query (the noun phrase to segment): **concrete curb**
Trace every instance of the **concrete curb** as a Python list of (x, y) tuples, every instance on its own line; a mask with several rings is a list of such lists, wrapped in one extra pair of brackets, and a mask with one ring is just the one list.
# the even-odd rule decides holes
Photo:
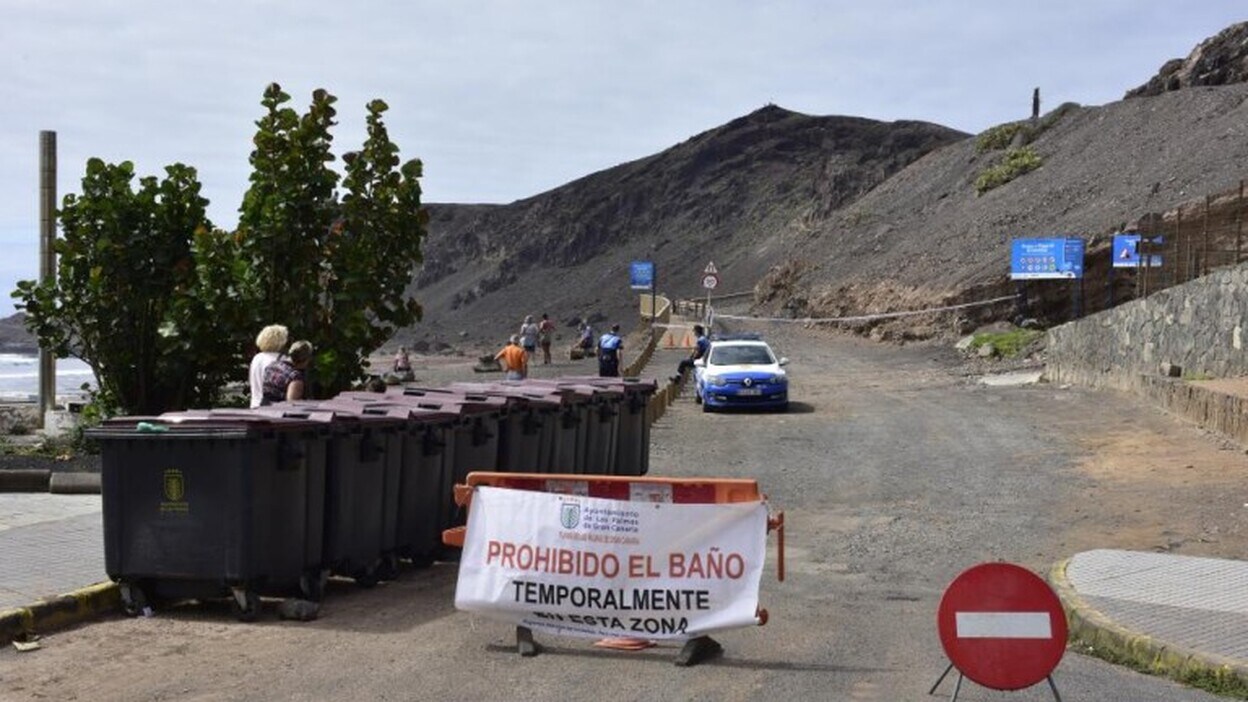
[(104, 582), (48, 599), (41, 600), (29, 606), (0, 611), (0, 645), (6, 645), (17, 637), (32, 633), (42, 634), (98, 618), (108, 613), (120, 610), (121, 602), (119, 589), (115, 583)]
[(102, 490), (102, 477), (100, 473), (86, 472), (61, 472), (51, 474), (48, 486), (48, 492), (56, 494), (100, 494)]
[(56, 472), (46, 469), (0, 469), (0, 493), (36, 493), (49, 492), (55, 494), (101, 494), (101, 474), (93, 472)]
[(1069, 626), (1069, 643), (1082, 652), (1116, 664), (1125, 664), (1137, 670), (1210, 689), (1229, 685), (1248, 686), (1248, 667), (1233, 660), (1175, 645), (1126, 628), (1116, 623), (1087, 603), (1070, 584), (1066, 576), (1069, 558), (1054, 565), (1050, 573), (1050, 581), (1063, 605)]
[(8, 469), (0, 471), (0, 492), (47, 492), (49, 487), (51, 471), (46, 469)]

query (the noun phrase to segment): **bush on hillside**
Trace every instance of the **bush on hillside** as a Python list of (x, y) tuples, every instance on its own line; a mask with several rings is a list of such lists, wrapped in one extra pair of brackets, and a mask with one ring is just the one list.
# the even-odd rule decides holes
[(974, 184), (978, 194), (982, 194), (1011, 181), (1024, 174), (1039, 168), (1043, 162), (1040, 156), (1030, 147), (1007, 150), (1003, 161), (989, 168), (979, 175)]
[(1026, 140), (1030, 142), (1030, 130), (1024, 122), (1013, 122), (995, 126), (980, 134), (976, 142), (976, 149), (977, 153), (1006, 149), (1011, 144), (1018, 133), (1025, 130), (1029, 133)]

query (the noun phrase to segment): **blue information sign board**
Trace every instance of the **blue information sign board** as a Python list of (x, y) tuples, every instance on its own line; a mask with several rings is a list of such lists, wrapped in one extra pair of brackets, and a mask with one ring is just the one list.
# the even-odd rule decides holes
[(1084, 240), (1077, 238), (1050, 238), (1048, 239), (1016, 239), (1012, 241), (1010, 278), (1015, 280), (1036, 279), (1068, 279), (1083, 278)]
[[(1140, 234), (1118, 234), (1113, 237), (1112, 253), (1113, 251), (1112, 267), (1119, 268), (1158, 267), (1162, 266), (1162, 256), (1154, 254), (1144, 259), (1139, 255)], [(1159, 237), (1155, 240), (1149, 239), (1155, 243), (1161, 243)]]
[(655, 273), (655, 264), (651, 261), (633, 261), (630, 265), (630, 288), (636, 290), (650, 290), (654, 287)]

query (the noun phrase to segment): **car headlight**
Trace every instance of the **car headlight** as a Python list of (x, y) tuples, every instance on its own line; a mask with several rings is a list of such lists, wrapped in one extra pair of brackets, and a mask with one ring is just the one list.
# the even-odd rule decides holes
[(727, 385), (727, 381), (724, 377), (717, 375), (708, 375), (705, 379), (708, 383), (715, 386), (720, 387)]
[(773, 375), (770, 379), (769, 382), (773, 384), (783, 384), (787, 383), (787, 375), (782, 373)]

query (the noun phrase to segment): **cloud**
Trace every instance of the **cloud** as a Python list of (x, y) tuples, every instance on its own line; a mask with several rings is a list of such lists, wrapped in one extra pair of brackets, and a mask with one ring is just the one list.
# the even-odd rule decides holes
[(957, 0), (714, 2), (680, 0), (615, 3), (592, 1), (341, 2), (324, 0), (240, 0), (218, 3), (175, 3), (140, 0), (82, 3), (10, 0), (0, 35), (6, 48), (0, 64), (9, 80), (0, 111), (0, 243), (9, 251), (34, 239), (37, 224), (37, 138), (41, 128), (59, 132), (59, 192), (74, 191), (87, 157), (134, 161), (142, 174), (159, 174), (164, 165), (180, 160), (198, 168), (214, 222), (232, 227), (249, 172), (247, 160), (263, 85), (278, 80), (304, 107), (313, 88), (324, 87), (340, 97), (336, 151), (353, 149), (363, 138), (364, 103), (375, 96), (388, 100), (390, 133), (407, 155), (425, 160), (427, 200), (448, 202), (506, 202), (532, 195), (601, 169), (651, 154), (771, 102), (806, 113), (926, 120), (973, 132), (1029, 113), (1032, 87), (1041, 87), (1046, 109), (1066, 100), (1099, 105), (1147, 79), (1166, 59), (1187, 54), (1195, 43), (1239, 19), (1243, 10), (1228, 1), (1178, 8), (1172, 2), (1133, 0), (967, 3)]

